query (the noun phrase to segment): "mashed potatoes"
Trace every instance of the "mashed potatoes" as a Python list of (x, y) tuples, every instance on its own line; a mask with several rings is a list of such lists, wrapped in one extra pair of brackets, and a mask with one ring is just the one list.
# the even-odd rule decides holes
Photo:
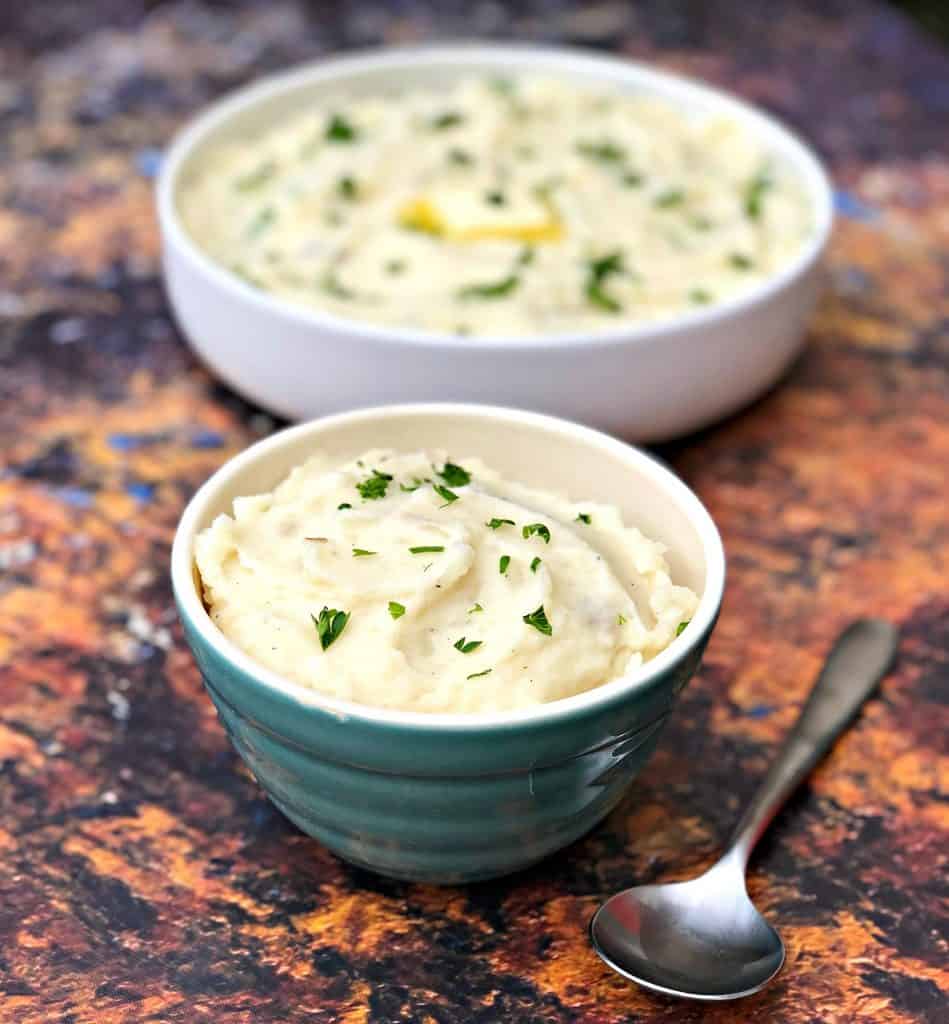
[(178, 205), (190, 235), (212, 258), (261, 290), (344, 317), (446, 333), (499, 337), (608, 329), (624, 321), (651, 320), (718, 301), (751, 288), (792, 261), (813, 229), (811, 210), (800, 189), (741, 124), (719, 116), (690, 115), (663, 101), (549, 78), (529, 76), (513, 80), (468, 79), (446, 89), (326, 101), (276, 124), (263, 134), (218, 146), (182, 184)]
[(316, 691), (369, 705), (432, 712), (484, 712), (523, 708), (580, 693), (623, 675), (666, 648), (689, 620), (698, 601), (693, 591), (672, 583), (661, 546), (622, 521), (615, 507), (573, 501), (507, 481), (474, 457), (453, 464), (443, 452), (398, 453), (376, 449), (340, 467), (319, 454), (297, 468), (271, 493), (235, 499), (233, 516), (221, 515), (196, 540), (196, 558), (211, 618), (227, 636), (261, 664)]

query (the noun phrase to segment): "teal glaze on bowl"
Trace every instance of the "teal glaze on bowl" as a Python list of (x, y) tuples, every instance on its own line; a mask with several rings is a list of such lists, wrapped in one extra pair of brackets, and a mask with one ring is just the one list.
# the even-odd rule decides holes
[[(611, 810), (652, 753), (679, 691), (696, 671), (719, 609), (725, 567), (717, 534), (702, 506), (672, 474), (644, 455), (596, 432), (533, 414), (471, 406), (414, 406), (365, 410), (293, 428), (254, 446), (216, 474), (188, 506), (176, 537), (172, 576), (184, 631), (207, 688), (233, 744), (274, 803), (303, 830), (347, 860), (374, 871), (409, 880), (450, 883), (490, 878), (526, 867), (583, 835)], [(589, 445), (605, 445), (667, 486), (695, 517), (705, 579), (701, 601), (691, 626), (667, 650), (628, 677), (581, 695), (522, 712), (467, 716), (385, 711), (329, 698), (279, 678), (253, 662), (215, 629), (197, 592), (191, 552), (194, 535), (236, 496), (268, 488), (317, 445), (353, 455), (363, 444), (366, 424), (397, 447), (421, 443), (490, 459), (513, 429), (537, 437), (565, 431)], [(438, 429), (443, 419), (465, 427), (466, 448), (459, 448), (457, 431)], [(392, 442), (393, 423), (401, 418), (404, 440)], [(604, 498), (583, 488), (584, 497)]]

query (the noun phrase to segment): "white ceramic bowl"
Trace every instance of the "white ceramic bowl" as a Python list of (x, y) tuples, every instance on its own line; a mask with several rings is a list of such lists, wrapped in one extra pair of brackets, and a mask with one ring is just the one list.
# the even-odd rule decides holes
[[(447, 45), (427, 48), (375, 51), (321, 62), (263, 80), (214, 104), (179, 135), (166, 157), (158, 183), (158, 208), (167, 292), (182, 328), (203, 361), (239, 392), (281, 416), (303, 418), (375, 403), (447, 399), (523, 406), (580, 420), (633, 440), (660, 440), (694, 430), (740, 408), (774, 383), (798, 351), (820, 287), (819, 263), (832, 224), (832, 192), (814, 152), (770, 117), (710, 87), (624, 60), (589, 55), (576, 50), (505, 45)], [(743, 295), (657, 322), (624, 324), (596, 334), (561, 334), (530, 338), (465, 338), (365, 323), (298, 306), (253, 288), (210, 259), (187, 234), (176, 210), (177, 191), (209, 150), (225, 140), (248, 136), (326, 96), (384, 93), (398, 87), (437, 87), (463, 76), (540, 73), (658, 97), (690, 111), (724, 113), (746, 124), (773, 158), (801, 181), (815, 213), (813, 237), (785, 269)]]

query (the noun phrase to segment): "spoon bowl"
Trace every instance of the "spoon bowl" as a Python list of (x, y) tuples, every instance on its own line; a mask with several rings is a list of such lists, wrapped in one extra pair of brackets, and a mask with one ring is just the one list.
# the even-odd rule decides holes
[(741, 865), (725, 858), (698, 878), (684, 882), (631, 888), (612, 897), (598, 909), (590, 924), (590, 938), (598, 955), (617, 972), (659, 993), (702, 1000), (724, 1000), (749, 995), (763, 988), (781, 969), (786, 955), (781, 938), (753, 906), (745, 890)]
[(851, 723), (892, 663), (898, 641), (897, 629), (883, 620), (865, 619), (853, 623), (840, 635), (780, 752), (738, 824), (726, 854), (704, 874), (692, 881), (630, 888), (609, 899), (596, 913), (590, 925), (590, 939), (598, 955), (615, 971), (649, 989), (670, 995), (703, 1000), (727, 1000), (749, 995), (763, 988), (780, 971), (786, 955), (780, 937), (751, 904), (745, 885), (745, 869), (753, 847), (789, 795), (831, 747), (835, 739)]

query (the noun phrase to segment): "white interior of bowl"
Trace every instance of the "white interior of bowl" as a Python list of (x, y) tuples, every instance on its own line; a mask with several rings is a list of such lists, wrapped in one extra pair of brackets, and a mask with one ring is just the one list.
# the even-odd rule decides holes
[[(382, 407), (341, 414), (291, 428), (260, 442), (225, 464), (196, 494), (184, 512), (174, 543), (171, 566), (175, 589), (191, 621), (198, 625), (211, 643), (250, 674), (308, 704), (317, 705), (338, 714), (398, 723), (470, 727), (506, 724), (561, 714), (615, 695), (619, 690), (643, 684), (677, 660), (712, 621), (720, 604), (724, 582), (724, 554), (715, 524), (694, 494), (666, 468), (645, 453), (589, 428), (539, 414), (482, 406), (441, 404)], [(230, 512), (234, 498), (270, 490), (295, 466), (319, 449), (343, 461), (376, 446), (403, 450), (442, 448), (458, 459), (474, 454), (509, 478), (538, 488), (565, 493), (573, 499), (606, 502), (619, 506), (625, 521), (665, 544), (674, 581), (689, 586), (701, 596), (691, 628), (652, 661), (627, 676), (576, 696), (518, 712), (466, 715), (384, 710), (329, 697), (289, 681), (255, 663), (213, 625), (203, 606), (193, 570), (193, 538), (219, 514)]]
[[(693, 115), (725, 114), (743, 123), (758, 138), (773, 161), (802, 183), (813, 208), (814, 230), (811, 239), (785, 268), (750, 290), (719, 302), (658, 321), (639, 323), (632, 321), (585, 336), (568, 333), (542, 336), (545, 343), (606, 342), (655, 334), (687, 324), (713, 321), (773, 294), (809, 268), (825, 247), (833, 219), (831, 188), (823, 168), (811, 149), (776, 120), (737, 99), (711, 87), (627, 60), (593, 55), (573, 49), (504, 45), (464, 44), (371, 51), (308, 65), (239, 90), (213, 105), (186, 128), (167, 154), (158, 183), (159, 218), (164, 231), (189, 253), (197, 268), (251, 298), (289, 316), (338, 329), (352, 322), (326, 312), (292, 304), (254, 288), (212, 261), (189, 237), (177, 214), (177, 196), (192, 175), (200, 171), (203, 157), (223, 142), (251, 138), (284, 118), (328, 98), (393, 92), (410, 88), (438, 88), (470, 75), (546, 74), (577, 81), (592, 89), (598, 86), (659, 97)], [(358, 321), (360, 330), (386, 337), (394, 343), (463, 343), (467, 346), (503, 342), (508, 346), (536, 345), (537, 337), (495, 339), (487, 336), (459, 339), (454, 336)]]

